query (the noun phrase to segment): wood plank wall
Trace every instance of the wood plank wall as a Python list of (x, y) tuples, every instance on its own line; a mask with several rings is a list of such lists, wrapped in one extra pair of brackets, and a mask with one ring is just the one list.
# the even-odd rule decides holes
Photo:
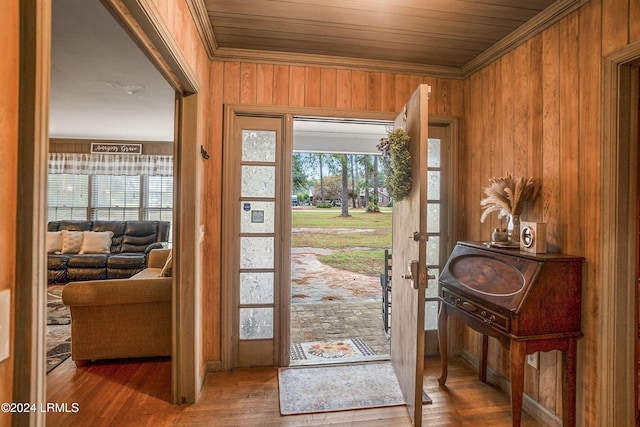
[[(221, 180), (222, 120), (223, 104), (236, 104), (293, 107), (300, 107), (300, 112), (309, 107), (338, 111), (389, 112), (398, 112), (419, 84), (426, 83), (432, 86), (430, 115), (462, 116), (462, 81), (403, 74), (395, 74), (351, 69), (272, 64), (263, 63), (214, 61), (211, 65), (212, 113), (208, 121), (215, 133), (208, 149), (212, 155), (213, 166), (205, 171), (205, 185), (207, 189), (207, 203), (213, 215), (206, 217), (209, 221), (220, 221)], [(205, 336), (205, 359), (220, 360), (220, 344), (219, 340), (220, 322), (219, 317), (205, 319), (203, 327)], [(204, 279), (212, 281), (205, 286), (213, 291), (205, 301), (211, 312), (219, 312), (220, 283), (212, 280), (218, 273), (220, 268), (219, 259), (208, 258), (205, 267)], [(213, 336), (217, 341), (210, 341)]]
[(432, 108), (430, 113), (436, 115), (460, 115), (462, 111), (462, 88), (461, 81), (457, 80), (349, 69), (227, 61), (213, 61), (211, 74), (214, 91), (214, 98), (212, 102), (215, 108), (221, 109), (223, 104), (240, 104), (253, 105), (320, 108), (339, 111), (386, 112), (397, 112), (419, 84), (426, 83), (432, 86)]
[[(460, 81), (350, 69), (240, 62), (212, 62), (209, 69), (184, 3), (154, 0), (200, 77), (210, 73), (203, 92), (211, 95), (203, 111), (201, 130), (204, 146), (212, 155), (204, 170), (202, 194), (206, 233), (203, 249), (203, 314), (204, 360), (220, 360), (219, 280), (222, 120), (222, 110), (225, 103), (329, 108), (339, 111), (398, 111), (418, 83), (430, 83), (434, 89), (431, 114), (461, 116), (460, 185), (461, 196), (458, 228), (462, 239), (484, 239), (496, 224), (495, 218), (483, 224), (479, 223), (481, 191), (488, 178), (510, 172), (538, 177), (543, 183), (543, 192), (538, 201), (526, 211), (524, 218), (547, 222), (551, 250), (583, 255), (587, 259), (583, 296), (583, 327), (585, 334), (579, 345), (579, 383), (578, 420), (580, 425), (591, 426), (597, 423), (598, 320), (607, 313), (599, 313), (600, 179), (600, 65), (601, 57), (640, 39), (640, 3), (636, 0), (594, 0), (498, 60), (464, 80)], [(556, 414), (561, 410), (557, 354), (543, 354), (540, 372), (527, 371), (527, 392)], [(507, 376), (505, 354), (492, 343), (490, 367)], [(477, 353), (477, 338), (469, 334), (465, 342), (469, 352)]]
[[(219, 348), (220, 330), (205, 326), (214, 324), (219, 326), (220, 275), (219, 271), (220, 249), (220, 185), (210, 176), (218, 176), (221, 167), (220, 156), (214, 155), (200, 166), (199, 188), (192, 189), (189, 195), (197, 200), (200, 206), (199, 212), (204, 226), (204, 240), (200, 245), (200, 267), (199, 276), (202, 283), (193, 285), (200, 289), (200, 313), (195, 317), (202, 320), (203, 327), (196, 331), (199, 351), (199, 375), (204, 378), (207, 361), (216, 359), (211, 356)], [(215, 136), (221, 132), (221, 127), (215, 125), (210, 100), (215, 94), (209, 85), (210, 62), (186, 1), (150, 0), (163, 20), (183, 54), (188, 65), (197, 77), (199, 86), (198, 109), (198, 139), (203, 147), (211, 153)], [(198, 230), (190, 230), (194, 236), (198, 235)]]
[[(19, 69), (20, 59), (19, 55), (20, 37), (19, 4), (14, 3), (3, 5), (3, 11), (0, 15), (0, 26), (3, 30), (3, 35), (0, 39), (0, 48), (3, 53), (0, 63), (0, 73), (3, 77), (0, 81), (0, 147), (0, 199), (4, 205), (0, 215), (0, 263), (0, 292), (7, 289), (11, 290), (11, 325), (15, 325), (15, 311), (13, 299), (15, 291), (16, 236), (17, 184), (18, 142), (19, 104)], [(0, 402), (12, 402), (13, 368), (13, 354), (15, 335), (11, 330), (10, 357), (0, 363)], [(11, 424), (11, 414), (2, 412), (0, 416), (0, 425), (7, 426)]]
[[(583, 329), (585, 336), (579, 343), (579, 384), (582, 389), (578, 405), (579, 425), (596, 425), (598, 403), (598, 386), (597, 381), (599, 346), (597, 338), (600, 318), (609, 314), (599, 312), (600, 225), (601, 183), (600, 140), (601, 57), (640, 39), (640, 7), (636, 0), (594, 0), (464, 81), (465, 106), (461, 158), (462, 213), (458, 227), (462, 239), (483, 240), (498, 223), (495, 217), (484, 224), (479, 223), (481, 191), (490, 177), (499, 176), (508, 171), (520, 176), (532, 176), (542, 181), (542, 195), (523, 215), (523, 219), (546, 222), (549, 250), (581, 255), (587, 259), (583, 287)], [(559, 387), (559, 354), (541, 353), (540, 371), (526, 367), (526, 392), (556, 414), (561, 414), (561, 391)], [(508, 356), (497, 343), (491, 342), (489, 366), (508, 378)], [(469, 332), (465, 339), (465, 349), (478, 356), (478, 334)]]

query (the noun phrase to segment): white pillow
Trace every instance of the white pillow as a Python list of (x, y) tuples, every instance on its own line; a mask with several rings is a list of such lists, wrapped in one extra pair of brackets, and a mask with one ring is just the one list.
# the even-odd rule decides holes
[(88, 231), (84, 231), (84, 236), (81, 248), (79, 252), (80, 254), (101, 253), (110, 253), (111, 244), (112, 242), (113, 232), (111, 231), (98, 232)]
[(80, 250), (82, 246), (83, 238), (83, 231), (77, 231), (61, 230), (63, 242), (61, 253), (66, 254), (77, 254)]
[(47, 232), (46, 241), (46, 247), (47, 253), (61, 253), (63, 245), (62, 231), (54, 231), (52, 232)]

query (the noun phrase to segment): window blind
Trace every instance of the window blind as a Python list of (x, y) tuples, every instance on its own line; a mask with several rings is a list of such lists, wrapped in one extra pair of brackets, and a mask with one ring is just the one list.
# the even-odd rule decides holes
[(77, 220), (86, 219), (89, 205), (89, 177), (85, 175), (57, 174), (48, 176), (48, 221), (64, 219), (70, 219)]

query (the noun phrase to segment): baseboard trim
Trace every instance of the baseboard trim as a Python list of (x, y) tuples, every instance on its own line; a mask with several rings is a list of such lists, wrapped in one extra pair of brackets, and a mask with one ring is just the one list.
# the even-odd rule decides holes
[[(524, 392), (522, 409), (537, 420), (546, 425), (554, 427), (562, 427), (562, 421), (557, 415), (546, 408), (525, 393)], [(505, 393), (510, 394), (510, 381), (490, 368), (487, 368), (487, 382), (498, 386)], [(460, 356), (463, 360), (477, 370), (479, 369), (479, 360), (467, 350), (462, 349)]]
[(207, 361), (205, 364), (205, 371), (206, 373), (211, 372), (217, 372), (222, 370), (222, 362), (220, 361)]

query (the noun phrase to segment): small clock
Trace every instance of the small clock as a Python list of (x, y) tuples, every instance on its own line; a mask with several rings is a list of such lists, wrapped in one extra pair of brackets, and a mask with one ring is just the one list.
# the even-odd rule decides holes
[(520, 249), (527, 252), (536, 253), (546, 253), (546, 223), (526, 222), (521, 222), (520, 235)]

